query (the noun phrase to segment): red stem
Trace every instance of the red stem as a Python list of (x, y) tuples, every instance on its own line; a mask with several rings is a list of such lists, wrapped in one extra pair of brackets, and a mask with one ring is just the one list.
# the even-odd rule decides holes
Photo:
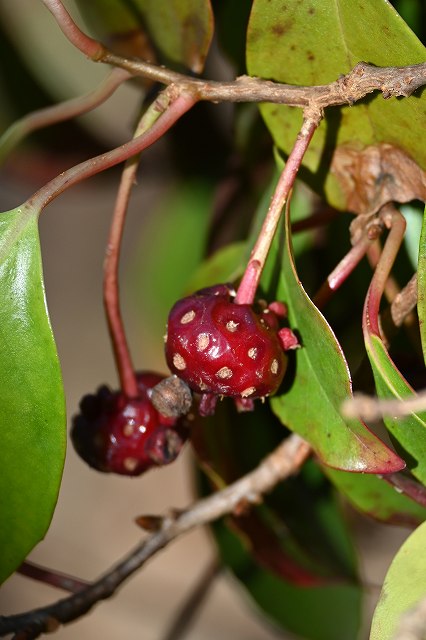
[(76, 593), (88, 587), (90, 583), (60, 572), (49, 569), (25, 560), (17, 570), (18, 573), (25, 576), (71, 593)]
[(41, 211), (54, 199), (70, 187), (94, 175), (120, 163), (139, 153), (154, 143), (171, 128), (176, 121), (196, 103), (197, 98), (189, 93), (182, 93), (176, 97), (167, 109), (153, 125), (149, 130), (136, 138), (108, 152), (85, 161), (63, 172), (45, 185), (29, 198), (22, 208), (31, 209)]
[(371, 241), (368, 237), (364, 237), (355, 245), (348, 252), (329, 275), (312, 300), (318, 309), (322, 309), (332, 296), (339, 288), (359, 263), (366, 253)]
[(381, 338), (381, 333), (379, 323), (380, 302), (390, 273), (403, 239), (406, 226), (406, 222), (404, 216), (392, 205), (388, 205), (382, 208), (382, 217), (385, 224), (390, 230), (367, 293), (364, 307), (363, 320), (364, 329), (373, 334)]
[(139, 394), (136, 376), (126, 336), (120, 307), (119, 288), (118, 278), (120, 253), (126, 215), (132, 187), (139, 162), (139, 156), (128, 160), (124, 169), (117, 195), (113, 217), (108, 240), (104, 268), (104, 283), (103, 290), (105, 311), (121, 388), (125, 395), (130, 398), (136, 398)]
[(0, 138), (0, 161), (27, 135), (32, 132), (43, 127), (52, 125), (75, 117), (94, 109), (108, 99), (122, 83), (132, 76), (127, 72), (117, 68), (112, 70), (105, 80), (95, 89), (86, 95), (77, 97), (49, 107), (37, 110), (25, 116), (11, 125)]
[(78, 27), (60, 0), (42, 0), (47, 9), (53, 14), (60, 28), (64, 34), (72, 44), (88, 57), (95, 61), (100, 60), (105, 53), (105, 49), (101, 43), (83, 33)]
[(260, 280), (261, 275), (283, 208), (291, 190), (303, 158), (319, 122), (319, 117), (305, 120), (279, 179), (261, 230), (252, 252), (246, 269), (239, 286), (235, 300), (236, 304), (252, 304), (255, 298), (255, 294)]

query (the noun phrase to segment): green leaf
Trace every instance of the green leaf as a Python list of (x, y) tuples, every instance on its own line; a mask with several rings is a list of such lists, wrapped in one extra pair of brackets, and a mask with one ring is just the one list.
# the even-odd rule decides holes
[(220, 521), (212, 525), (222, 559), (233, 572), (261, 610), (273, 622), (307, 640), (356, 640), (360, 624), (361, 594), (359, 587), (352, 585), (339, 584), (332, 586), (309, 588), (291, 585), (270, 571), (262, 568), (254, 560), (242, 541)]
[(188, 292), (193, 292), (199, 289), (220, 283), (233, 282), (241, 276), (244, 270), (243, 264), (246, 253), (246, 242), (235, 242), (224, 247), (218, 250), (198, 268), (196, 272), (190, 280), (186, 287)]
[(0, 214), (0, 290), (2, 302), (0, 309), (0, 383), (2, 399), (0, 405), (0, 431), (2, 445), (0, 451), (0, 582), (6, 579), (19, 565), (30, 551), (44, 536), (49, 526), (57, 499), (65, 456), (66, 436), (65, 425), (66, 421), (64, 395), (58, 358), (46, 307), (36, 213), (23, 207)]
[(158, 51), (162, 54), (163, 60), (187, 66), (194, 72), (202, 72), (213, 34), (213, 15), (210, 0), (169, 0), (165, 3), (160, 3), (153, 0), (91, 0), (76, 0), (79, 10), (97, 37), (107, 42), (112, 49), (123, 54), (138, 56), (144, 59), (151, 59), (155, 54), (149, 42), (150, 38)]
[(426, 523), (422, 523), (411, 535), (402, 546), (394, 558), (386, 576), (377, 607), (374, 614), (370, 636), (370, 640), (390, 640), (395, 637), (401, 617), (421, 600), (426, 597)]
[[(313, 460), (309, 460), (297, 475), (277, 485), (271, 493), (264, 497), (263, 504), (238, 517), (227, 518), (224, 522), (214, 524), (212, 528), (224, 562), (229, 566), (260, 608), (273, 622), (306, 638), (355, 638), (360, 616), (360, 588), (357, 584), (356, 560), (353, 547), (336, 494), (318, 466)], [(283, 428), (267, 405), (258, 403), (254, 412), (238, 414), (230, 401), (225, 399), (218, 407), (216, 417), (200, 419), (194, 430), (193, 444), (203, 469), (215, 488), (224, 486), (255, 467), (283, 439)], [(334, 611), (336, 596), (347, 620), (347, 626), (338, 628), (339, 618)], [(211, 487), (202, 475), (202, 494), (211, 493)]]
[[(247, 35), (247, 66), (250, 74), (296, 85), (321, 85), (337, 80), (340, 75), (347, 73), (361, 60), (380, 66), (400, 66), (424, 62), (426, 49), (386, 0), (325, 0), (320, 3), (309, 0), (301, 2), (294, 0), (254, 0)], [(330, 171), (330, 163), (338, 167), (336, 149), (349, 149), (357, 154), (366, 147), (386, 143), (400, 148), (422, 167), (426, 169), (426, 150), (420, 133), (426, 126), (426, 93), (408, 98), (384, 100), (377, 92), (356, 105), (326, 110), (326, 117), (315, 134), (303, 164), (315, 188), (326, 195), (329, 201), (339, 208), (348, 208), (349, 195), (338, 181), (335, 173)], [(260, 109), (277, 145), (288, 155), (302, 123), (302, 110), (281, 105), (263, 104)]]
[[(273, 569), (282, 577), (293, 583), (311, 586), (337, 579), (352, 582), (356, 579), (356, 564), (353, 549), (332, 487), (316, 464), (310, 460), (297, 476), (281, 483), (265, 498), (262, 506), (251, 511), (251, 515), (232, 518), (232, 525), (251, 543), (253, 555), (265, 566)], [(229, 484), (257, 466), (281, 441), (285, 433), (279, 421), (272, 413), (267, 404), (258, 403), (254, 412), (239, 414), (231, 401), (225, 401), (218, 406), (214, 417), (200, 419), (193, 431), (192, 443), (205, 471), (216, 488)]]
[(327, 468), (325, 472), (341, 494), (345, 496), (357, 510), (375, 519), (389, 524), (405, 526), (415, 526), (426, 520), (426, 509), (391, 486), (381, 477), (369, 474), (350, 473)]
[[(417, 412), (402, 418), (384, 417), (385, 425), (392, 435), (396, 446), (400, 451), (413, 475), (426, 485), (426, 412)], [(378, 398), (390, 398), (403, 399), (415, 395), (414, 391), (393, 363), (380, 337), (369, 331), (364, 321), (364, 336), (367, 352), (373, 371)]]
[(419, 247), (418, 271), (417, 275), (418, 281), (418, 301), (417, 306), (419, 319), (421, 340), (424, 358), (426, 364), (426, 209), (425, 209)]
[(387, 473), (400, 470), (405, 464), (358, 419), (344, 420), (340, 412), (341, 404), (352, 395), (349, 370), (341, 348), (330, 326), (305, 292), (297, 274), (292, 251), (289, 212), (287, 207), (285, 229), (285, 245), (281, 256), (275, 251), (270, 260), (282, 260), (277, 293), (278, 299), (285, 301), (288, 306), (290, 326), (300, 335), (302, 347), (296, 351), (284, 384), (283, 392), (271, 399), (272, 408), (284, 424), (310, 442), (322, 461), (330, 466), (341, 470), (372, 473)]

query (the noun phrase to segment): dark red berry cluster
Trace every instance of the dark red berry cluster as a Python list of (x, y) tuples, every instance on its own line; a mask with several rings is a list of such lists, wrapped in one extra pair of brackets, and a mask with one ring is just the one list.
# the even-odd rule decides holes
[(230, 286), (222, 284), (199, 291), (176, 302), (169, 315), (165, 349), (167, 362), (172, 372), (186, 382), (191, 389), (202, 394), (200, 413), (204, 414), (213, 413), (216, 396), (230, 396), (235, 398), (240, 409), (252, 409), (254, 398), (263, 398), (276, 392), (283, 378), (288, 363), (280, 338), (277, 312), (263, 306), (256, 307), (248, 304), (236, 304), (233, 300), (235, 294)]
[(101, 387), (95, 395), (86, 395), (80, 403), (80, 413), (74, 417), (71, 432), (72, 441), (77, 452), (90, 466), (100, 471), (132, 476), (140, 475), (152, 467), (165, 465), (175, 460), (188, 436), (188, 430), (184, 419), (166, 417), (157, 411), (151, 401), (152, 388), (163, 381), (164, 377), (155, 373), (146, 372), (137, 374), (139, 394), (138, 398), (129, 398), (119, 391), (112, 391), (106, 386)]

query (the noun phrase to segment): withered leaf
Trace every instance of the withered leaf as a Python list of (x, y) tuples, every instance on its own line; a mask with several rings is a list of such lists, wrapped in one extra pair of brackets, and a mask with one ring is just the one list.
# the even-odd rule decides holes
[(385, 204), (389, 202), (405, 203), (415, 199), (426, 201), (426, 173), (403, 151), (397, 147), (386, 143), (382, 143), (377, 145), (365, 147), (362, 151), (351, 145), (341, 145), (335, 151), (331, 167), (331, 171), (338, 181), (341, 189), (345, 195), (347, 209), (357, 214), (374, 214)]

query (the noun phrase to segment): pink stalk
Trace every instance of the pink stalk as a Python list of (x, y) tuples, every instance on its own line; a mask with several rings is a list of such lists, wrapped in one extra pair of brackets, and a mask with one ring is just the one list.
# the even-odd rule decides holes
[(245, 272), (239, 285), (235, 300), (236, 304), (249, 304), (253, 303), (264, 265), (285, 204), (293, 185), (302, 160), (314, 133), (319, 123), (317, 119), (305, 119), (296, 141), (279, 179), (261, 230), (252, 252)]
[(132, 187), (140, 158), (136, 156), (128, 160), (123, 171), (115, 205), (112, 223), (110, 229), (104, 266), (104, 281), (103, 290), (104, 304), (108, 326), (121, 388), (127, 397), (134, 398), (138, 396), (138, 389), (136, 376), (125, 332), (120, 305), (118, 276), (121, 245), (126, 215)]
[(364, 237), (355, 245), (348, 252), (329, 275), (312, 300), (318, 309), (322, 309), (332, 296), (340, 287), (365, 255), (372, 241), (368, 237)]
[(42, 0), (47, 9), (53, 14), (60, 28), (64, 34), (72, 44), (88, 57), (95, 61), (100, 60), (104, 54), (105, 50), (102, 44), (96, 40), (88, 36), (81, 31), (71, 17), (60, 0)]
[[(128, 398), (134, 398), (138, 396), (138, 389), (136, 376), (127, 340), (120, 307), (119, 286), (119, 264), (122, 240), (126, 216), (132, 188), (134, 183), (140, 156), (139, 154), (127, 160), (123, 171), (117, 196), (108, 240), (104, 268), (104, 283), (103, 288), (104, 304), (108, 326), (121, 388)], [(139, 136), (149, 129), (167, 107), (169, 102), (167, 92), (163, 92), (143, 116), (135, 132), (135, 136)]]
[(380, 303), (386, 284), (388, 278), (402, 242), (405, 233), (406, 223), (404, 216), (392, 205), (388, 205), (382, 209), (385, 224), (390, 230), (377, 265), (370, 285), (367, 294), (364, 307), (363, 319), (364, 329), (373, 334), (381, 338), (381, 333), (379, 325), (379, 319)]
[(20, 574), (30, 578), (44, 583), (49, 585), (72, 593), (76, 593), (88, 587), (90, 583), (60, 572), (40, 566), (26, 560), (17, 570)]
[(85, 161), (63, 172), (41, 188), (26, 201), (22, 208), (41, 211), (53, 200), (67, 189), (83, 180), (118, 164), (139, 153), (154, 143), (172, 127), (175, 122), (195, 104), (197, 100), (195, 96), (187, 93), (182, 93), (175, 98), (167, 109), (153, 125), (149, 130), (132, 140), (108, 152)]
[(53, 125), (86, 113), (94, 109), (107, 100), (116, 90), (121, 84), (131, 77), (129, 73), (115, 67), (103, 82), (94, 90), (86, 95), (77, 97), (49, 107), (32, 112), (12, 124), (0, 138), (0, 161), (27, 135), (34, 131), (44, 127)]

